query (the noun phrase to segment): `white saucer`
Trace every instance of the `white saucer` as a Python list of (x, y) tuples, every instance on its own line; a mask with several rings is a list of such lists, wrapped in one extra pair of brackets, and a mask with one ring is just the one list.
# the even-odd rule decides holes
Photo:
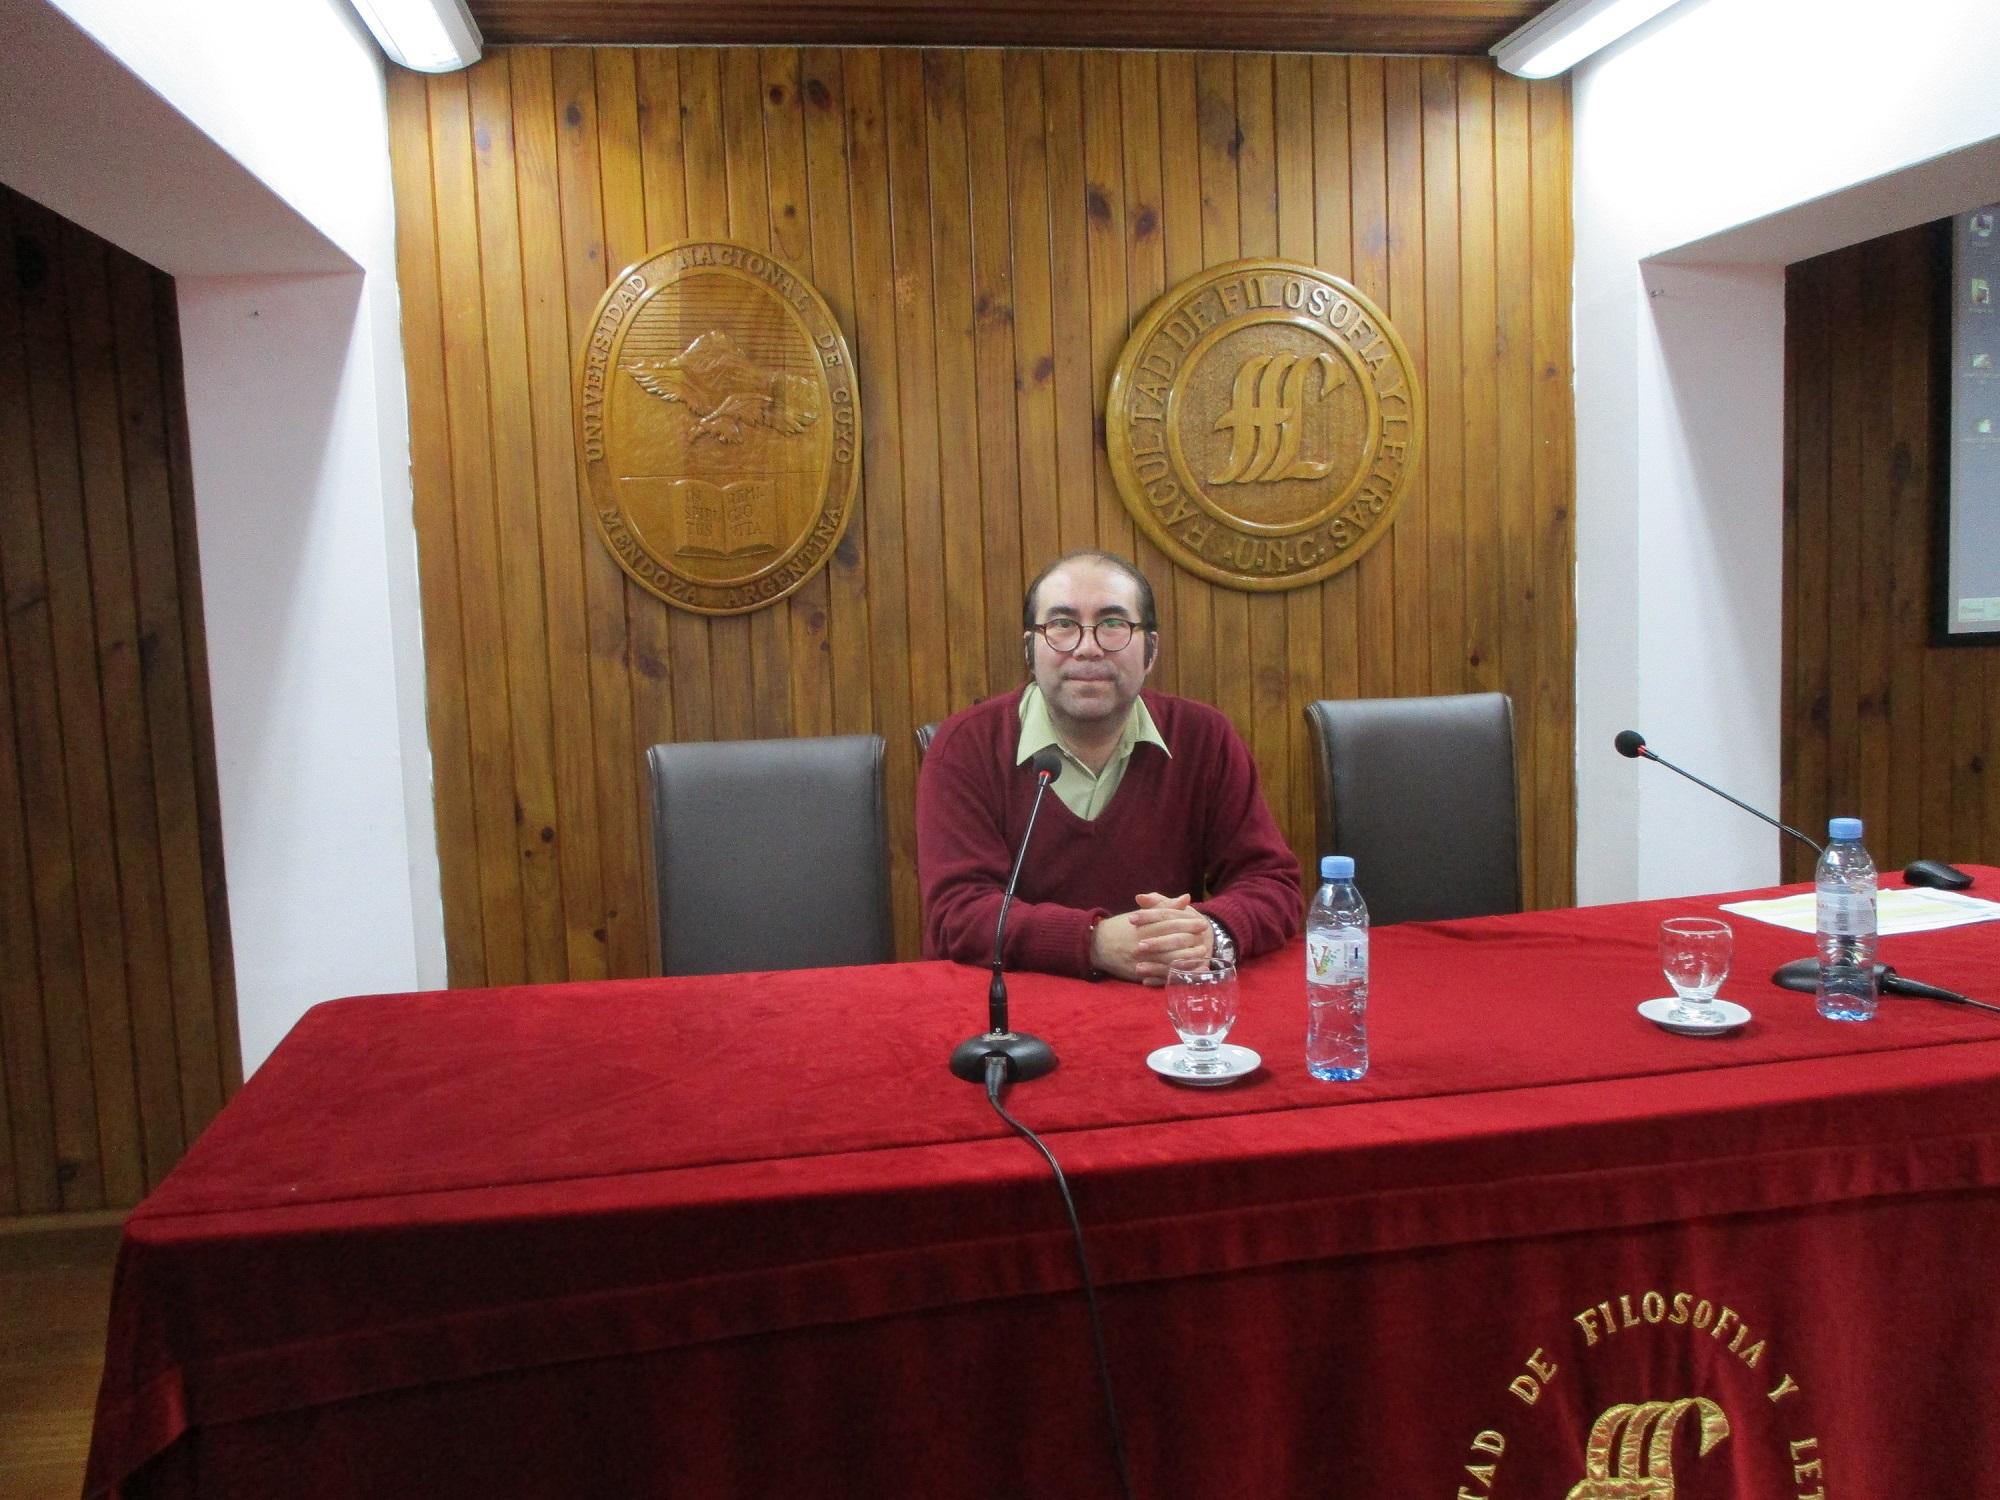
[(1238, 1045), (1223, 1043), (1216, 1050), (1225, 1067), (1219, 1072), (1200, 1074), (1190, 1073), (1178, 1065), (1187, 1049), (1179, 1044), (1162, 1047), (1149, 1054), (1146, 1059), (1147, 1065), (1155, 1072), (1173, 1082), (1200, 1087), (1219, 1086), (1235, 1082), (1261, 1066), (1261, 1056), (1253, 1050)]
[(1717, 999), (1708, 1003), (1722, 1014), (1722, 1018), (1713, 1024), (1691, 1023), (1674, 1017), (1673, 1013), (1680, 1002), (1672, 997), (1646, 1000), (1637, 1006), (1639, 1014), (1664, 1029), (1677, 1034), (1692, 1036), (1720, 1036), (1741, 1027), (1753, 1017), (1747, 1008), (1733, 1002)]

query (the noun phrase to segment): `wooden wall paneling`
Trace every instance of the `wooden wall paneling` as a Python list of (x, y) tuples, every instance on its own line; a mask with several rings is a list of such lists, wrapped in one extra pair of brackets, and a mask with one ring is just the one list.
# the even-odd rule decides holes
[(1531, 209), (1535, 255), (1533, 314), (1535, 485), (1540, 523), (1535, 545), (1537, 654), (1535, 706), (1539, 855), (1534, 906), (1549, 907), (1567, 904), (1574, 889), (1574, 535), (1571, 513), (1574, 485), (1570, 294), (1569, 276), (1552, 274), (1550, 268), (1572, 264), (1569, 180), (1570, 119), (1568, 86), (1558, 77), (1529, 87)]
[[(1350, 281), (1384, 312), (1401, 321), (1391, 308), (1390, 237), (1385, 60), (1375, 57), (1348, 58), (1349, 142), (1351, 157), (1353, 254)], [(1350, 569), (1357, 575), (1357, 655), (1359, 696), (1373, 698), (1394, 695), (1399, 681), (1395, 560), (1399, 537), (1393, 529)]]
[[(1782, 676), (1781, 681), (1783, 723), (1789, 727), (1797, 713), (1801, 631), (1796, 584), (1798, 576), (1800, 543), (1798, 477), (1800, 442), (1802, 360), (1799, 336), (1805, 305), (1796, 271), (1787, 274), (1785, 294), (1785, 341), (1783, 354), (1784, 470), (1781, 517), (1781, 552), (1783, 573), (1788, 586), (1781, 591)], [(1800, 803), (1796, 757), (1781, 749), (1779, 817), (1797, 827), (1795, 813)], [(1780, 870), (1783, 880), (1797, 879), (1798, 862), (1792, 848), (1797, 842), (1783, 837), (1780, 846)]]
[(945, 633), (947, 674), (946, 703), (954, 709), (987, 697), (990, 636), (986, 628), (984, 541), (980, 503), (981, 451), (972, 260), (973, 249), (963, 53), (932, 49), (921, 54), (930, 229), (938, 489), (943, 608), (938, 622)]
[[(1858, 654), (1855, 702), (1857, 725), (1857, 792), (1868, 827), (1890, 833), (1891, 746), (1888, 703), (1892, 653), (1889, 634), (1893, 577), (1886, 535), (1869, 536), (1860, 544), (1862, 585), (1855, 594), (1855, 623)], [(1885, 511), (1892, 507), (1892, 409), (1888, 383), (1878, 379), (1865, 390), (1858, 433), (1860, 446), (1857, 480), (1867, 493), (1881, 497)], [(1892, 301), (1886, 279), (1867, 286), (1868, 322), (1856, 326), (1883, 326)], [(1875, 362), (1879, 371), (1883, 349), (1878, 345)]]
[(1530, 213), (1529, 145), (1527, 84), (1508, 74), (1494, 76), (1496, 344), (1501, 353), (1495, 392), (1502, 414), (1494, 450), (1498, 470), (1501, 609), (1501, 688), (1514, 704), (1517, 765), (1517, 810), (1521, 826), (1523, 894), (1529, 899), (1539, 888), (1538, 867), (1541, 838), (1537, 823), (1536, 654), (1538, 608), (1534, 550), (1537, 528), (1532, 407), (1534, 385), (1532, 281), (1535, 261)]
[(892, 905), (900, 953), (917, 952), (920, 920), (915, 865), (913, 797), (897, 795), (900, 788), (915, 787), (914, 727), (928, 720), (916, 712), (909, 666), (912, 631), (921, 627), (904, 584), (910, 567), (901, 509), (903, 486), (901, 390), (904, 382), (898, 343), (898, 304), (905, 292), (895, 275), (888, 137), (888, 99), (881, 52), (856, 50), (843, 56), (855, 286), (878, 289), (874, 295), (856, 295), (854, 353), (862, 379), (862, 485), (869, 588), (869, 625), (877, 723), (886, 743)]
[(1462, 266), (1460, 254), (1458, 127), (1459, 106), (1454, 63), (1433, 57), (1419, 63), (1423, 165), (1423, 234), (1425, 315), (1431, 353), (1425, 390), (1427, 404), (1425, 469), (1428, 489), (1429, 539), (1430, 691), (1442, 694), (1466, 691), (1466, 584), (1463, 363), (1460, 306)]
[[(1165, 274), (1164, 197), (1162, 178), (1159, 57), (1149, 53), (1125, 53), (1118, 58), (1122, 161), (1127, 327), (1134, 326), (1167, 289)], [(1180, 671), (1183, 631), (1173, 577), (1177, 570), (1144, 532), (1133, 526), (1131, 557), (1154, 585), (1156, 611), (1161, 626), (1162, 652), (1149, 682), (1165, 691), (1183, 693)]]
[[(1197, 78), (1193, 54), (1171, 53), (1157, 56), (1157, 100), (1160, 177), (1161, 236), (1164, 265), (1163, 291), (1179, 284), (1202, 268), (1204, 223), (1200, 161)], [(1206, 701), (1214, 701), (1216, 676), (1212, 592), (1207, 582), (1184, 570), (1165, 566), (1153, 576), (1157, 593), (1172, 595), (1175, 633), (1166, 644), (1176, 692)]]
[(397, 223), (397, 271), (401, 305), (426, 683), (426, 702), (449, 982), (459, 986), (485, 983), (484, 913), (479, 888), (456, 536), (451, 507), (450, 432), (445, 393), (442, 296), (436, 239), (440, 211), (434, 206), (427, 78), (407, 70), (391, 69), (388, 79), (392, 177)]
[[(1290, 751), (1297, 714), (1287, 700), (1287, 602), (1281, 594), (1259, 591), (1246, 599), (1247, 656), (1244, 661), (1250, 699), (1250, 740), (1264, 786), (1278, 817), (1289, 822)], [(1246, 257), (1271, 258), (1280, 252), (1274, 99), (1274, 60), (1269, 54), (1240, 54), (1235, 58), (1239, 252)]]
[(1110, 466), (1102, 425), (1104, 395), (1133, 321), (1129, 312), (1126, 269), (1127, 243), (1121, 89), (1116, 55), (1092, 51), (1081, 58), (1083, 120), (1084, 228), (1090, 349), (1092, 486), (1095, 500), (1097, 546), (1132, 559), (1136, 527), (1119, 494)]
[(221, 1107), (226, 1088), (210, 954), (211, 932), (204, 890), (197, 766), (174, 525), (175, 500), (168, 441), (170, 414), (155, 318), (155, 308), (174, 306), (172, 281), (127, 256), (113, 255), (108, 260), (119, 406), (122, 414), (122, 475), (132, 553), (137, 662), (146, 731), (142, 754), (148, 767), (153, 842), (145, 857), (156, 870), (161, 902), (171, 1045), (162, 1049), (176, 1073), (175, 1091), (183, 1141), (190, 1141)]
[(527, 975), (524, 902), (516, 841), (516, 801), (505, 630), (486, 349), (485, 304), (480, 263), (468, 74), (437, 76), (429, 85), (433, 149), (433, 192), (448, 211), (439, 214), (438, 247), (443, 318), (446, 413), (451, 437), (452, 504), (457, 551), (474, 817), (488, 984), (520, 983)]
[[(546, 624), (551, 763), (556, 820), (544, 846), (553, 851), (561, 890), (563, 939), (571, 978), (600, 978), (608, 972), (604, 859), (607, 830), (600, 826), (585, 550), (598, 548), (580, 503), (569, 399), (573, 351), (561, 268), (564, 263), (553, 77), (547, 52), (520, 52), (506, 58), (513, 151), (520, 186), (515, 196), (522, 266), (528, 271), (522, 295), (530, 424), (533, 431), (533, 510), (542, 612)], [(706, 702), (706, 673), (679, 680), (675, 695), (676, 721)]]
[(1089, 273), (1082, 64), (1078, 54), (1042, 55), (1046, 170), (1048, 183), (1050, 285), (1055, 302), (1053, 332), (1059, 552), (1098, 545), (1095, 493), (1095, 432), (1099, 395), (1095, 387), (1087, 309)]
[(1464, 691), (1501, 691), (1501, 617), (1504, 589), (1498, 482), (1498, 434), (1502, 419), (1497, 393), (1497, 375), (1502, 356), (1498, 343), (1493, 115), (1493, 73), (1481, 64), (1456, 65), (1459, 184), (1459, 289), (1461, 305), (1459, 360), (1462, 374), (1464, 569), (1465, 582)]
[(1522, 852), (1522, 894), (1529, 899), (1540, 887), (1542, 833), (1536, 821), (1536, 657), (1534, 643), (1540, 613), (1534, 570), (1536, 495), (1534, 488), (1534, 233), (1528, 219), (1532, 189), (1528, 180), (1528, 83), (1508, 74), (1494, 77), (1494, 264), (1498, 285), (1498, 342), (1506, 354), (1496, 382), (1500, 419), (1500, 683), (1514, 705), (1514, 770)]
[(555, 787), (552, 710), (541, 562), (534, 412), (529, 389), (525, 295), (509, 69), (502, 67), (467, 75), (478, 235), (479, 287), (483, 300), (498, 583), (511, 754), (513, 858), (518, 864), (522, 903), (522, 936), (526, 974), (535, 983), (567, 977), (569, 956), (556, 828), (559, 816)]
[[(631, 53), (564, 50), (492, 57), (507, 79), (475, 83), (473, 116), (504, 98), (511, 136), (456, 123), (434, 99), (413, 124), (399, 89), (398, 150), (427, 156), (402, 207), (411, 259), (440, 267), (411, 299), (413, 386), (434, 370), (449, 437), (443, 528), (422, 531), (426, 557), (450, 547), (464, 662), (431, 704), (449, 756), (455, 719), (468, 766), (453, 818), (480, 836), (488, 821), (486, 784), (470, 593), (533, 580), (548, 706), (509, 699), (504, 728), (518, 741), (546, 714), (548, 757), (506, 750), (508, 797), (549, 787), (559, 889), (527, 894), (575, 967), (584, 863), (600, 885), (590, 938), (609, 974), (644, 966), (628, 939), (648, 864), (636, 757), (646, 741), (875, 728), (888, 742), (893, 883), (900, 951), (918, 949), (909, 728), (1021, 679), (1013, 609), (1026, 576), (1067, 546), (1133, 549), (1160, 592), (1167, 644), (1156, 683), (1217, 703), (1246, 733), (1289, 841), (1312, 859), (1310, 765), (1298, 709), (1312, 697), (1505, 685), (1518, 701), (1529, 874), (1536, 892), (1567, 899), (1569, 774), (1567, 725), (1549, 739), (1551, 705), (1568, 714), (1568, 599), (1568, 440), (1549, 383), (1567, 381), (1566, 94), (1539, 97), (1485, 65), (1260, 55), (794, 51)], [(847, 329), (863, 391), (863, 475), (856, 516), (825, 573), (776, 608), (714, 620), (670, 610), (625, 582), (583, 515), (567, 415), (573, 362), (599, 295), (620, 265), (680, 236), (726, 235), (773, 249), (807, 273)], [(1136, 531), (1111, 482), (1097, 430), (1107, 376), (1132, 325), (1166, 289), (1209, 265), (1251, 254), (1317, 259), (1389, 309), (1436, 387), (1430, 456), (1394, 533), (1350, 571), (1291, 594), (1251, 597), (1175, 570)], [(485, 472), (458, 452), (479, 435), (458, 420), (475, 362), (484, 374)], [(450, 320), (463, 265), (483, 307), (472, 360)], [(506, 621), (506, 683), (517, 698), (522, 610), (492, 597), (478, 607)], [(482, 566), (477, 518), (458, 514), (482, 479), (489, 493), (492, 569)], [(452, 938), (485, 949), (491, 903)], [(595, 825), (571, 817), (581, 786), (595, 786)], [(533, 508), (512, 480), (523, 454), (533, 458)], [(418, 509), (439, 507), (434, 464)]]
[(965, 58), (964, 100), (972, 219), (972, 277), (979, 506), (985, 612), (977, 627), (986, 655), (987, 692), (998, 692), (1022, 679), (1022, 660), (1016, 636), (992, 623), (1007, 619), (1009, 601), (1018, 600), (1024, 587), (1021, 521), (1023, 507), (1016, 412), (1015, 294), (1012, 261), (1011, 198), (998, 187), (1010, 182), (1007, 84), (1003, 54), (988, 50), (968, 53)]
[[(1424, 273), (1424, 174), (1420, 61), (1393, 57), (1384, 64), (1384, 113), (1388, 206), (1388, 300), (1382, 307), (1401, 332), (1428, 402), (1431, 388)], [(1426, 420), (1426, 456), (1413, 470), (1395, 526), (1375, 550), (1393, 549), (1396, 695), (1422, 694), (1431, 679), (1429, 532), (1431, 492), (1443, 482), (1434, 475), (1436, 422)]]
[[(807, 185), (815, 282), (848, 340), (850, 356), (859, 358), (846, 129), (846, 86), (841, 53), (819, 49), (802, 54), (801, 64)], [(867, 555), (867, 493), (865, 485), (857, 486), (847, 530), (827, 566), (825, 651), (830, 659), (834, 733), (870, 733), (874, 721)], [(876, 395), (865, 383), (859, 396), (865, 414)]]
[[(1357, 285), (1349, 114), (1349, 64), (1346, 58), (1321, 57), (1312, 59), (1312, 181), (1315, 263)], [(1321, 661), (1318, 677), (1304, 699), (1356, 697), (1359, 693), (1358, 605), (1361, 567), (1345, 567), (1321, 585)], [(1306, 805), (1301, 828), (1312, 829), (1312, 759), (1308, 755), (1296, 760), (1303, 773)], [(1314, 848), (1307, 874), (1317, 873), (1317, 856), (1327, 851)]]
[[(1820, 285), (1803, 287), (1797, 272), (1789, 279), (1797, 306), (1787, 308), (1787, 343), (1794, 351), (1796, 384), (1789, 397), (1794, 411), (1794, 459), (1788, 490), (1797, 533), (1788, 596), (1794, 609), (1794, 653), (1788, 674), (1791, 690), (1789, 721), (1795, 728), (1797, 751), (1786, 758), (1792, 767), (1792, 802), (1786, 821), (1803, 829), (1809, 822), (1824, 826), (1828, 801), (1828, 740), (1830, 685), (1824, 643), (1829, 525), (1828, 475), (1831, 341), (1824, 302), (1829, 289), (1825, 261), (1810, 263), (1803, 273)], [(1810, 878), (1812, 856), (1800, 849), (1789, 867), (1794, 878)], [(1821, 649), (1808, 649), (1816, 639)]]
[[(1196, 58), (1196, 117), (1199, 134), (1197, 154), (1201, 188), (1203, 265), (1214, 265), (1242, 258), (1240, 183), (1237, 165), (1245, 142), (1238, 117), (1236, 61), (1231, 55), (1202, 53)], [(1215, 665), (1212, 703), (1225, 711), (1255, 749), (1254, 732), (1249, 599), (1240, 591), (1210, 588), (1211, 650)]]
[[(206, 914), (206, 940), (215, 1042), (225, 1101), (242, 1083), (241, 1053), (212, 724), (198, 547), (177, 304), (168, 278), (153, 273), (152, 334), (161, 364), (162, 408), (184, 672), (180, 687), (185, 694), (192, 765), (192, 796), (198, 828), (198, 878), (190, 883), (201, 891)], [(193, 1139), (210, 1116), (191, 1118), (187, 1135)]]
[[(820, 283), (815, 257), (810, 209), (800, 55), (793, 49), (767, 49), (760, 58), (764, 105), (764, 130), (770, 197), (771, 248), (816, 286)], [(790, 732), (807, 736), (833, 733), (834, 697), (829, 655), (830, 587), (836, 560), (830, 557), (826, 566), (804, 581), (789, 598)]]
[[(644, 748), (635, 736), (628, 654), (626, 576), (591, 527), (583, 527), (582, 543), (588, 664), (569, 663), (569, 671), (585, 670), (589, 681), (604, 907), (594, 932), (601, 932), (607, 971), (615, 976), (641, 972), (649, 963), (655, 939), (642, 862), (647, 837), (631, 833), (645, 813), (635, 790)], [(613, 263), (607, 242), (599, 154), (596, 78), (591, 54), (561, 48), (551, 56), (551, 80), (556, 126), (556, 186), (563, 247), (562, 268), (572, 373), (603, 291), (625, 262)], [(550, 434), (553, 441), (568, 444), (578, 497), (588, 494), (567, 421)], [(746, 660), (740, 679), (747, 688), (749, 674)], [(566, 378), (563, 394), (566, 410), (570, 391)]]
[(40, 506), (41, 587), (47, 597), (54, 656), (55, 715), (51, 724), (63, 770), (68, 826), (50, 832), (63, 841), (50, 860), (35, 859), (38, 883), (47, 868), (53, 919), (77, 930), (82, 1005), (46, 1013), (65, 1136), (58, 1144), (65, 1168), (75, 1172), (64, 1193), (65, 1210), (136, 1200), (143, 1179), (128, 1032), (129, 1011), (116, 914), (120, 908), (110, 837), (111, 816), (82, 510), (75, 407), (61, 261), (59, 220), (45, 210), (17, 199), (17, 225), (48, 269), (36, 287), (23, 289), (24, 335), (36, 358), (30, 369), (29, 399)]
[[(1015, 418), (1022, 584), (1009, 615), (1014, 618), (1028, 581), (1060, 550), (1060, 510), (1054, 374), (1056, 365), (1052, 304), (1047, 136), (1042, 55), (1035, 52), (1009, 52), (1003, 62), (1012, 263)], [(1026, 675), (1023, 667), (1015, 667), (1020, 637), (1017, 628), (1009, 634), (1017, 681)]]
[[(68, 311), (87, 568), (84, 578), (91, 607), (103, 731), (102, 754), (110, 800), (111, 823), (102, 831), (116, 882), (127, 1013), (115, 1042), (121, 1069), (129, 1066), (140, 1131), (140, 1168), (147, 1188), (157, 1183), (185, 1149), (163, 891), (160, 884), (159, 833), (145, 712), (124, 452), (124, 420), (116, 363), (106, 244), (76, 226), (64, 224), (61, 247)], [(107, 1159), (107, 1191), (116, 1192), (116, 1178)]]
[(45, 1024), (45, 1002), (77, 1004), (79, 960), (61, 963), (64, 949), (76, 945), (75, 928), (42, 931), (55, 906), (37, 872), (34, 856), (56, 846), (48, 831), (63, 818), (59, 747), (48, 728), (54, 723), (52, 649), (45, 591), (40, 587), (41, 549), (38, 506), (28, 501), (36, 487), (28, 393), (28, 351), (21, 318), (22, 250), (34, 251), (14, 225), (15, 195), (0, 190), (0, 497), (0, 646), (0, 705), (8, 731), (0, 736), (0, 955), (0, 1063), (4, 1063), (9, 1174), (7, 1212), (46, 1214), (62, 1208), (56, 1090)]
[(165, 1174), (239, 1078), (202, 646), (172, 281), (28, 200), (0, 188), (0, 735), (0, 1133), (0, 1216), (129, 1207)]
[[(603, 203), (606, 267), (612, 274), (645, 258), (651, 248), (667, 242), (655, 236), (650, 192), (654, 186), (647, 135), (652, 101), (642, 100), (638, 56), (631, 51), (606, 49), (595, 54), (599, 171)], [(628, 579), (624, 584), (626, 609), (625, 662), (632, 713), (633, 754), (629, 766), (635, 805), (645, 807), (649, 793), (643, 753), (650, 744), (678, 740), (675, 694), (670, 678), (672, 650), (669, 622), (671, 608)], [(674, 218), (672, 183), (660, 184), (669, 203), (667, 219)]]
[[(1283, 593), (1285, 650), (1284, 677), (1277, 706), (1286, 734), (1290, 810), (1280, 813), (1303, 871), (1316, 875), (1318, 854), (1314, 837), (1313, 760), (1301, 705), (1327, 695), (1323, 623), (1327, 582)], [(1278, 213), (1278, 254), (1289, 260), (1316, 265), (1318, 225), (1315, 207), (1315, 109), (1312, 59), (1286, 54), (1275, 59), (1274, 95), (1276, 194)]]
[(909, 632), (905, 649), (915, 722), (930, 722), (962, 706), (951, 698), (952, 647), (944, 583), (944, 529), (940, 483), (937, 350), (934, 335), (936, 300), (930, 250), (931, 220), (928, 129), (923, 53), (883, 53), (884, 101), (888, 116), (887, 145), (891, 251), (895, 292), (895, 338), (899, 382), (903, 532)]
[[(1886, 849), (1922, 849), (1922, 775), (1908, 750), (1923, 743), (1923, 666), (1930, 620), (1929, 540), (1934, 500), (1928, 436), (1931, 421), (1932, 367), (1930, 330), (1933, 241), (1926, 230), (1898, 237), (1896, 261), (1884, 288), (1889, 303), (1884, 320), (1889, 346), (1889, 374), (1884, 384), (1889, 410), (1885, 444), (1888, 450), (1889, 524), (1880, 541), (1891, 553), (1888, 649), (1892, 656), (1887, 705), (1891, 746)], [(1787, 409), (1789, 414), (1799, 363), (1792, 339), (1785, 339)], [(1788, 621), (1796, 615), (1795, 590), (1783, 590)], [(1788, 414), (1787, 433), (1794, 447), (1799, 439)], [(1796, 629), (1786, 634), (1787, 648), (1796, 651)], [(1788, 276), (1788, 314), (1796, 292)], [(2000, 839), (1988, 839), (1985, 848), (2000, 848)]]
[[(1874, 351), (1845, 331), (1865, 326), (1864, 264), (1855, 256), (1835, 259), (1828, 306), (1830, 390), (1827, 461), (1828, 506), (1831, 516), (1843, 518), (1860, 514), (1867, 493), (1863, 486), (1861, 421), (1868, 394), (1863, 385), (1862, 366), (1874, 364)], [(1856, 695), (1847, 688), (1860, 677), (1860, 639), (1854, 602), (1863, 583), (1861, 537), (1857, 526), (1835, 523), (1828, 532), (1826, 621), (1828, 678), (1839, 687), (1828, 698), (1828, 774), (1831, 785), (1842, 790), (1841, 813), (1859, 813), (1859, 718)]]
[[(725, 156), (728, 164), (730, 236), (761, 250), (773, 249), (770, 219), (770, 196), (762, 80), (758, 53), (748, 49), (726, 49), (723, 54), (722, 87)], [(756, 738), (781, 737), (790, 732), (791, 643), (789, 622), (794, 600), (787, 597), (735, 620), (748, 631), (753, 677), (753, 730)]]

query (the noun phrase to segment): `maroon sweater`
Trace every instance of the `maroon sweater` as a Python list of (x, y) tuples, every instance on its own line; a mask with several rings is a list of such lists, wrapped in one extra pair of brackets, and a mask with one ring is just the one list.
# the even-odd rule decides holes
[[(1146, 691), (1143, 697), (1172, 756), (1147, 743), (1136, 748), (1117, 793), (1095, 821), (1078, 818), (1052, 793), (1043, 799), (1005, 936), (1007, 967), (1089, 976), (1091, 928), (1103, 916), (1133, 910), (1139, 893), (1192, 894), (1198, 908), (1224, 925), (1244, 959), (1281, 945), (1298, 929), (1302, 907), (1299, 868), (1262, 798), (1253, 758), (1223, 713), (1191, 700)], [(1034, 776), (1015, 759), (1020, 729), (1017, 692), (1008, 692), (951, 717), (938, 728), (919, 776), (917, 811), (918, 867), (925, 904), (925, 955), (989, 964), (1001, 899), (1034, 797)]]

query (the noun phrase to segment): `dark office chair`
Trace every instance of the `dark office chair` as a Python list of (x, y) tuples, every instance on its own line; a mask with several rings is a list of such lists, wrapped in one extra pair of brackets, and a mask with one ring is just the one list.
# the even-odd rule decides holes
[(882, 738), (865, 736), (654, 745), (648, 750), (661, 972), (672, 975), (886, 963), (894, 958), (888, 871)]
[(1357, 880), (1376, 924), (1520, 911), (1519, 845), (1512, 706), (1505, 694), (1487, 693), (1420, 698), (1316, 701), (1305, 709), (1315, 753), (1315, 797), (1318, 850), (1354, 856)]
[(914, 731), (918, 749), (919, 764), (921, 764), (929, 748), (933, 738), (942, 721), (930, 721), (918, 726)]

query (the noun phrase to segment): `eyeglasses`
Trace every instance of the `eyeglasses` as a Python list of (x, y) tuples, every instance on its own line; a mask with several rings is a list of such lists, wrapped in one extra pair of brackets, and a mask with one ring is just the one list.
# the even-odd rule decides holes
[(1119, 651), (1129, 644), (1138, 628), (1132, 621), (1113, 616), (1100, 620), (1094, 625), (1086, 626), (1073, 619), (1059, 617), (1031, 627), (1034, 632), (1040, 634), (1051, 649), (1062, 654), (1072, 653), (1080, 647), (1086, 630), (1092, 635), (1098, 647), (1107, 653)]

